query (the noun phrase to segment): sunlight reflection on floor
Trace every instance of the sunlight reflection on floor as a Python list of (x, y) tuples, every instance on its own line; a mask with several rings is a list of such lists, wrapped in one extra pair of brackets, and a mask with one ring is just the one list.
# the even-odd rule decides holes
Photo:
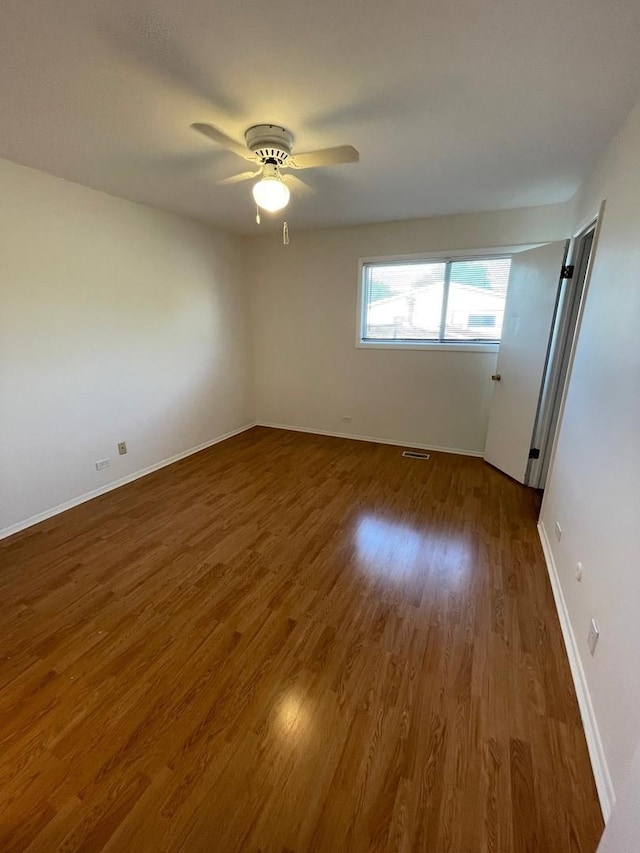
[(309, 706), (300, 690), (292, 689), (281, 697), (277, 711), (277, 720), (281, 733), (289, 740), (296, 742), (305, 736), (311, 720)]
[(355, 531), (355, 545), (359, 568), (367, 575), (384, 578), (397, 582), (413, 577), (433, 572), (439, 577), (446, 575), (449, 579), (458, 581), (464, 578), (471, 567), (472, 552), (468, 538), (454, 538), (450, 529), (445, 535), (425, 532), (423, 522), (420, 529), (407, 523), (395, 522), (365, 513), (358, 520)]

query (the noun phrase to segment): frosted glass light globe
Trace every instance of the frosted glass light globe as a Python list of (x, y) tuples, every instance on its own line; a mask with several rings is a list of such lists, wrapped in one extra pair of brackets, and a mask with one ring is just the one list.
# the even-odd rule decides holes
[(278, 176), (265, 176), (253, 186), (252, 193), (256, 204), (261, 208), (269, 212), (276, 212), (286, 207), (290, 199), (290, 192), (288, 188)]

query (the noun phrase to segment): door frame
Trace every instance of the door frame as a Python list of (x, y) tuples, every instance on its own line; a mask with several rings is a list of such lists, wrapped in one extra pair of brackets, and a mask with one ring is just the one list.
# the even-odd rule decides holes
[(556, 443), (563, 412), (591, 274), (605, 207), (603, 200), (597, 212), (586, 221), (572, 237), (566, 263), (574, 266), (575, 276), (570, 279), (563, 279), (553, 323), (546, 366), (541, 391), (531, 447), (539, 448), (539, 458), (529, 460), (524, 483), (534, 488), (543, 489), (552, 466)]

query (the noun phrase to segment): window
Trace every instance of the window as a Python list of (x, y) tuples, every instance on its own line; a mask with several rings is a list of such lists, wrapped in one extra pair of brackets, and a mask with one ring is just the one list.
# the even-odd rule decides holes
[(500, 340), (511, 260), (508, 256), (468, 259), (367, 262), (362, 265), (362, 307), (360, 342), (366, 344), (495, 344)]

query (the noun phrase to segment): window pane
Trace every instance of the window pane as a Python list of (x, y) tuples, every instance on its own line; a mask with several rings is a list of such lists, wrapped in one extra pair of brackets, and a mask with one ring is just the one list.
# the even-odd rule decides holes
[(440, 262), (428, 263), (406, 263), (366, 265), (364, 269), (364, 307), (363, 340), (439, 340), (446, 264)]
[(446, 312), (445, 337), (449, 340), (500, 340), (511, 260), (509, 258), (493, 259), (451, 262), (449, 293)]

